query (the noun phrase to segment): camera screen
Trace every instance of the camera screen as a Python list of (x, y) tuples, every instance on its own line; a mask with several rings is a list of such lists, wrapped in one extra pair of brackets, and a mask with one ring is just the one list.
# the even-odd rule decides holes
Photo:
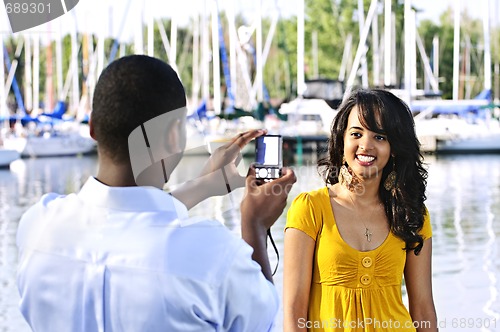
[(280, 166), (280, 152), (281, 136), (261, 136), (256, 139), (256, 163), (262, 165), (271, 165)]

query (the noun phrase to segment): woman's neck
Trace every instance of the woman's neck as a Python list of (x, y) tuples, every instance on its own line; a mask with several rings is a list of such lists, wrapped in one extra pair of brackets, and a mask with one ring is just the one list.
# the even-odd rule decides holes
[(339, 185), (342, 191), (345, 195), (349, 195), (350, 199), (354, 201), (358, 201), (364, 204), (373, 204), (371, 203), (380, 204), (379, 192), (380, 180), (378, 179), (371, 179), (367, 180), (361, 181), (354, 186), (348, 188), (346, 185), (340, 184)]

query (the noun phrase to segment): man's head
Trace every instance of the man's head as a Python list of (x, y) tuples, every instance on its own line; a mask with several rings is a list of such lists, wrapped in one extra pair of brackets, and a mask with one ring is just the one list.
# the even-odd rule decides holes
[(176, 72), (166, 63), (158, 59), (141, 55), (131, 55), (119, 59), (111, 63), (102, 73), (95, 88), (91, 118), (91, 135), (98, 141), (99, 154), (104, 154), (115, 163), (128, 163), (130, 159), (128, 145), (128, 138), (132, 131), (146, 122), (160, 115), (186, 106), (186, 99), (185, 92)]

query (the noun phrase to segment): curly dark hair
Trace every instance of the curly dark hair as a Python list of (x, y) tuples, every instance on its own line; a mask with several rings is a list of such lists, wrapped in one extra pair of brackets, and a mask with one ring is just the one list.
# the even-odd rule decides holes
[(129, 160), (128, 137), (133, 130), (145, 122), (167, 112), (175, 110), (186, 106), (186, 97), (184, 88), (177, 74), (170, 65), (158, 59), (143, 55), (131, 55), (118, 59), (110, 64), (101, 74), (96, 86), (93, 99), (91, 118), (94, 129), (95, 137), (98, 142), (99, 149), (108, 153), (115, 162), (123, 162)]
[(338, 174), (343, 162), (344, 136), (347, 127), (349, 114), (354, 107), (358, 106), (360, 123), (369, 130), (386, 135), (391, 148), (391, 156), (387, 164), (383, 169), (381, 183), (383, 184), (388, 175), (393, 169), (393, 164), (397, 173), (395, 189), (387, 191), (382, 184), (379, 189), (379, 196), (384, 205), (386, 215), (389, 221), (390, 230), (406, 244), (404, 250), (408, 251), (413, 250), (417, 256), (423, 247), (423, 239), (419, 232), (422, 228), (426, 211), (424, 207), (427, 172), (423, 165), (423, 157), (420, 151), (420, 143), (415, 132), (415, 126), (412, 114), (408, 106), (400, 99), (388, 91), (380, 89), (360, 89), (352, 92), (350, 96), (341, 105), (332, 125), (330, 138), (328, 142), (328, 155), (318, 161), (318, 169), (327, 184), (332, 185), (339, 182)]

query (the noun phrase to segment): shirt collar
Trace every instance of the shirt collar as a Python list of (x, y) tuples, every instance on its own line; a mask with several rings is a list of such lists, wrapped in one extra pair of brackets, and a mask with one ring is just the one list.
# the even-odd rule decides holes
[(93, 177), (89, 177), (77, 196), (84, 201), (96, 206), (124, 211), (147, 212), (160, 211), (175, 212), (179, 219), (184, 219), (188, 217), (187, 209), (185, 205), (171, 195), (157, 188), (144, 186), (118, 187), (114, 187), (103, 184)]

